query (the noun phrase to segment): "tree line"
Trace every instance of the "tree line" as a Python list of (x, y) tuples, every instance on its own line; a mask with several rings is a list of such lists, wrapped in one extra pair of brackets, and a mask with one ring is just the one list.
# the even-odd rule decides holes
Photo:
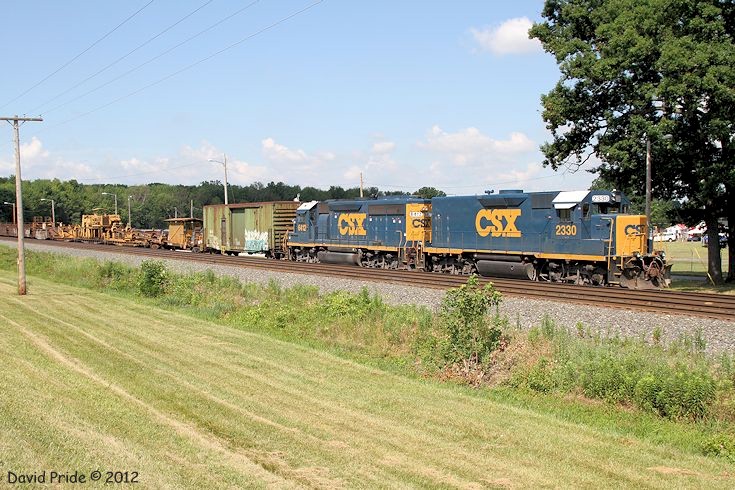
[[(224, 188), (220, 181), (203, 182), (197, 185), (173, 185), (161, 183), (129, 186), (120, 184), (83, 184), (73, 180), (68, 181), (39, 179), (31, 181), (22, 181), (25, 222), (29, 222), (35, 216), (52, 217), (51, 198), (54, 202), (56, 222), (71, 224), (80, 223), (82, 214), (103, 213), (114, 213), (116, 195), (118, 212), (124, 222), (128, 223), (128, 201), (130, 205), (131, 225), (136, 228), (163, 228), (167, 218), (191, 216), (193, 204), (193, 216), (201, 219), (203, 205), (222, 204), (224, 200)], [(355, 198), (361, 196), (359, 187), (345, 188), (334, 185), (325, 190), (313, 187), (271, 182), (267, 183), (256, 182), (246, 186), (228, 185), (228, 202), (235, 203), (299, 199), (303, 201)], [(15, 178), (11, 176), (6, 178), (0, 177), (0, 203), (15, 203)], [(405, 195), (403, 191), (383, 191), (376, 187), (368, 187), (363, 190), (364, 196)], [(412, 194), (427, 198), (446, 194), (432, 187), (422, 187)], [(0, 222), (13, 222), (12, 206), (3, 204), (0, 208)]]

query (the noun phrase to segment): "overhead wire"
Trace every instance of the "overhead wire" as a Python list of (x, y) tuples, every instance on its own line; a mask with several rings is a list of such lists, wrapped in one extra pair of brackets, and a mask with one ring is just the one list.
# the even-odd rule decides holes
[[(325, 0), (318, 0), (303, 8), (292, 13), (225, 47), (205, 57), (153, 82), (123, 96), (117, 98), (96, 108), (54, 125), (45, 127), (44, 129), (52, 129), (77, 119), (98, 111), (161, 83), (177, 75), (213, 58), (229, 50), (234, 48), (247, 41), (313, 8)], [(178, 167), (174, 167), (142, 173), (144, 174), (165, 172), (171, 170), (192, 166), (198, 164), (189, 164)], [(100, 178), (80, 179), (81, 181), (98, 180), (136, 176), (141, 174), (134, 174), (126, 176), (110, 177)], [(255, 4), (258, 0), (245, 7), (247, 8)]]
[[(110, 80), (70, 100), (43, 112), (43, 115), (50, 113), (97, 91), (151, 63), (159, 59), (167, 54), (211, 30), (225, 22), (250, 8), (261, 0), (255, 0), (221, 19), (213, 24), (193, 35), (187, 38), (170, 48)], [(49, 129), (65, 124), (65, 121), (50, 127), (46, 126), (35, 133), (40, 134)], [(6, 146), (5, 144), (0, 144), (0, 148)], [(96, 110), (90, 111), (95, 112)]]
[(24, 96), (43, 83), (68, 66), (78, 59), (121, 27), (135, 17), (154, 2), (156, 0), (150, 0), (144, 5), (120, 23), (78, 54), (51, 73), (14, 98), (1, 106), (0, 105), (0, 110)]
[(230, 19), (254, 6), (259, 0), (255, 0), (206, 28), (142, 63), (88, 91), (76, 97), (43, 112), (43, 114), (48, 114), (66, 106), (99, 90), (121, 79), (145, 66), (146, 66), (178, 48), (211, 30)]
[(41, 108), (63, 96), (104, 72), (128, 57), (140, 49), (149, 44), (193, 15), (214, 1), (215, 0), (207, 0), (207, 1), (172, 24), (163, 30), (139, 45), (125, 54), (79, 82), (75, 84), (66, 90), (58, 94), (32, 109), (28, 112), (34, 113)]
[(137, 94), (193, 68), (225, 52), (230, 50), (251, 39), (313, 8), (325, 0), (318, 0), (305, 7), (284, 17), (277, 21), (211, 54), (174, 72), (129, 93), (102, 105), (54, 125), (50, 126), (44, 129), (51, 129), (68, 123), (103, 109)]
[[(127, 94), (95, 108), (53, 125), (41, 128), (36, 134), (41, 134), (45, 131), (58, 127), (103, 109), (161, 83), (179, 74), (213, 58), (295, 17), (311, 9), (325, 0), (318, 0), (303, 8), (243, 38), (238, 41), (172, 73)], [(108, 84), (143, 66), (152, 62), (176, 48), (195, 38), (254, 5), (260, 1), (256, 0), (193, 36), (183, 41), (175, 46), (103, 85), (103, 86)], [(63, 106), (87, 94), (82, 95), (62, 105)], [(61, 107), (61, 105), (44, 113), (45, 114)], [(103, 87), (100, 86), (87, 93), (88, 94)]]

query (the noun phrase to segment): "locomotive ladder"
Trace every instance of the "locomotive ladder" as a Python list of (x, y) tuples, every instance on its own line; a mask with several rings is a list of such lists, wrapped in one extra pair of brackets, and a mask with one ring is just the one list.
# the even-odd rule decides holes
[(408, 268), (411, 255), (412, 252), (413, 254), (414, 265), (416, 269), (422, 269), (425, 265), (425, 259), (423, 251), (423, 241), (408, 241), (402, 246), (399, 245), (399, 262)]
[[(610, 218), (610, 231), (608, 240), (606, 240), (607, 246), (607, 268), (608, 278), (612, 268), (613, 244), (613, 239), (614, 221)], [(613, 271), (613, 274), (617, 277), (621, 276), (622, 273), (617, 271)]]

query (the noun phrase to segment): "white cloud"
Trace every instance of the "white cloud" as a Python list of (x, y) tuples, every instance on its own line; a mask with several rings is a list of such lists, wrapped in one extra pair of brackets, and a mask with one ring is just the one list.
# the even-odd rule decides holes
[(426, 140), (418, 143), (420, 147), (442, 155), (448, 156), (455, 165), (461, 166), (492, 162), (499, 160), (505, 160), (509, 157), (533, 151), (537, 145), (522, 132), (512, 132), (507, 139), (503, 140), (491, 138), (476, 128), (470, 127), (454, 133), (449, 133), (435, 125), (427, 133)]
[(522, 186), (530, 181), (535, 179), (541, 171), (542, 169), (541, 165), (536, 163), (530, 163), (523, 169), (513, 169), (499, 174), (492, 179), (499, 184), (510, 184)]
[(49, 151), (44, 148), (42, 143), (38, 138), (34, 136), (29, 143), (22, 143), (20, 148), (21, 160), (24, 164), (42, 161), (49, 156)]
[(517, 54), (533, 53), (541, 51), (541, 43), (536, 39), (529, 39), (528, 32), (532, 25), (531, 19), (525, 17), (508, 19), (499, 25), (480, 29), (472, 28), (470, 31), (475, 41), (482, 50), (490, 52), (496, 55)]
[(180, 183), (191, 184), (203, 181), (218, 180), (223, 180), (224, 176), (222, 166), (216, 162), (209, 162), (210, 159), (222, 162), (227, 157), (228, 183), (242, 185), (247, 185), (257, 180), (268, 178), (268, 168), (262, 165), (256, 165), (240, 159), (233, 155), (225, 156), (225, 152), (204, 140), (197, 149), (187, 145), (180, 150), (178, 155), (175, 159), (159, 158), (154, 161), (154, 167), (169, 174), (175, 173)]
[(276, 142), (272, 136), (261, 140), (261, 152), (267, 163), (269, 179), (307, 186), (325, 187), (330, 185), (342, 171), (341, 165), (337, 161), (337, 155), (331, 151), (319, 150), (312, 152), (308, 152), (302, 149), (294, 149)]
[(302, 149), (293, 150), (283, 145), (276, 143), (273, 138), (270, 137), (262, 140), (262, 151), (265, 158), (272, 161), (283, 162), (301, 163), (309, 160), (309, 156)]
[[(366, 186), (376, 186), (384, 190), (414, 191), (422, 186), (434, 186), (452, 194), (473, 194), (487, 189), (520, 188), (531, 190), (585, 188), (593, 177), (584, 172), (562, 174), (540, 166), (542, 156), (535, 142), (519, 131), (495, 138), (473, 127), (459, 129), (452, 132), (433, 125), (417, 144), (405, 147), (382, 134), (371, 135), (363, 144), (361, 149), (326, 150), (302, 149), (278, 142), (273, 137), (262, 140), (260, 152), (247, 156), (228, 154), (228, 179), (231, 184), (246, 185), (255, 182), (282, 181), (288, 184), (326, 188), (332, 185), (351, 187), (358, 185), (362, 172)], [(166, 155), (133, 154), (116, 156), (87, 153), (82, 156), (59, 155), (53, 148), (47, 150), (40, 140), (32, 139), (24, 145), (23, 176), (28, 179), (46, 178), (73, 179), (86, 183), (116, 182), (130, 185), (157, 182), (191, 185), (204, 181), (223, 180), (222, 165), (207, 162), (208, 159), (223, 160), (223, 150), (204, 140), (199, 145), (185, 145)], [(14, 173), (13, 155), (0, 156), (0, 173), (7, 175)]]
[(347, 181), (352, 182), (359, 181), (360, 175), (364, 170), (364, 168), (357, 165), (352, 165), (344, 172), (343, 176)]
[[(394, 175), (398, 169), (399, 165), (394, 158), (393, 153), (396, 148), (396, 143), (391, 141), (384, 140), (374, 141), (368, 152), (355, 152), (351, 160), (359, 162), (350, 166), (343, 174), (346, 186), (356, 185), (359, 181), (361, 171), (365, 176), (369, 175), (372, 182), (384, 181), (389, 182), (395, 178)], [(368, 182), (367, 185), (375, 185)]]
[(375, 154), (384, 154), (392, 152), (396, 147), (396, 143), (389, 141), (381, 141), (375, 142), (372, 146), (372, 152)]
[[(34, 136), (29, 143), (22, 143), (20, 148), (22, 169), (21, 173), (24, 180), (57, 178), (66, 180), (70, 179), (93, 178), (101, 175), (99, 171), (88, 164), (80, 161), (68, 159), (54, 154), (45, 148), (41, 140)], [(7, 160), (0, 159), (0, 174), (15, 174), (15, 161), (12, 152)]]

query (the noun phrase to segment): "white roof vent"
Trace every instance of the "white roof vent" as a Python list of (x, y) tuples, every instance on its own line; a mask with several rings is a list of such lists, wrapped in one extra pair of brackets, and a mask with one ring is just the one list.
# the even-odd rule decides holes
[(567, 209), (571, 208), (575, 206), (579, 203), (586, 198), (590, 191), (584, 190), (586, 191), (565, 191), (561, 192), (554, 198), (552, 202), (555, 209)]
[(297, 208), (297, 211), (308, 210), (312, 209), (318, 202), (319, 201), (313, 200), (315, 201), (311, 201), (303, 203)]

